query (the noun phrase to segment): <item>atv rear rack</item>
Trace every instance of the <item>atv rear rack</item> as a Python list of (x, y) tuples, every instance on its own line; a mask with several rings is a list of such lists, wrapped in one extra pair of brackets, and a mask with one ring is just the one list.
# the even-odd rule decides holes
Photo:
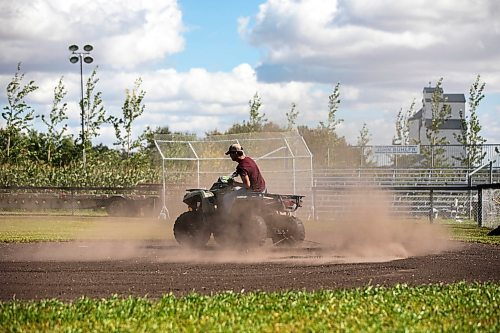
[(277, 200), (282, 204), (284, 211), (289, 212), (294, 212), (300, 207), (302, 207), (302, 198), (305, 196), (297, 195), (292, 195), (272, 194), (265, 194), (265, 198), (267, 196)]
[(294, 212), (300, 207), (302, 207), (302, 198), (306, 196), (298, 195), (271, 194), (269, 193), (249, 193), (244, 197), (253, 198), (259, 198), (265, 201), (266, 204), (272, 205), (277, 203), (281, 205), (282, 211), (287, 212)]

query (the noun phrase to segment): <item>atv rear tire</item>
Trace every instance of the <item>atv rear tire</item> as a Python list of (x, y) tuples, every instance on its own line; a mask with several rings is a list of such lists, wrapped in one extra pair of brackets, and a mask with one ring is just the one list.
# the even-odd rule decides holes
[(246, 247), (256, 247), (264, 245), (267, 237), (267, 226), (264, 220), (261, 216), (252, 214), (248, 220), (244, 221), (241, 227), (241, 238), (242, 244)]
[(176, 220), (174, 224), (173, 230), (175, 239), (179, 244), (191, 247), (203, 247), (207, 243), (210, 238), (211, 233), (203, 218), (201, 214), (195, 211), (189, 211), (181, 214)]
[(278, 234), (274, 234), (272, 237), (273, 244), (280, 246), (294, 246), (300, 244), (305, 238), (305, 229), (303, 224), (301, 220), (293, 216), (287, 216), (283, 219), (286, 219), (284, 225), (281, 229), (282, 233)]
[(242, 248), (248, 248), (261, 246), (264, 244), (267, 237), (267, 226), (263, 218), (257, 215), (252, 215), (251, 217), (243, 219), (238, 222), (227, 222), (218, 226), (214, 231), (214, 238), (217, 243), (223, 247)]

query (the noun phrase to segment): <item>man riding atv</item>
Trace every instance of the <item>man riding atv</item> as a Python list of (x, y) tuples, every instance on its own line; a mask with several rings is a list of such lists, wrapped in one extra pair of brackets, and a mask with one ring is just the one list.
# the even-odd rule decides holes
[(225, 155), (229, 155), (232, 160), (238, 163), (236, 168), (235, 175), (240, 175), (242, 182), (238, 182), (233, 179), (232, 184), (235, 187), (240, 187), (240, 188), (225, 195), (223, 200), (224, 208), (228, 214), (236, 198), (236, 197), (246, 195), (250, 192), (259, 193), (266, 193), (266, 184), (258, 166), (254, 160), (250, 157), (246, 156), (241, 145), (237, 143), (231, 145)]
[[(176, 220), (173, 228), (175, 239), (182, 245), (201, 247), (205, 245), (213, 234), (215, 241), (224, 246), (249, 247), (264, 245), (266, 238), (271, 238), (275, 245), (296, 245), (303, 241), (305, 236), (305, 230), (301, 221), (292, 215), (302, 204), (302, 195), (267, 194), (265, 181), (255, 161), (244, 153), (240, 144), (232, 144), (226, 153), (234, 161), (238, 163), (235, 173), (230, 177), (222, 176), (208, 189), (188, 189), (182, 201), (188, 206), (188, 211), (181, 214)], [(234, 177), (240, 175), (242, 182), (234, 181)]]

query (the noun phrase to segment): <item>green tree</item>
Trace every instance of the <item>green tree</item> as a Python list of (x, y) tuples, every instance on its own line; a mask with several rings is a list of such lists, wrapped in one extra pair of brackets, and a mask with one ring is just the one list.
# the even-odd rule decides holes
[(360, 162), (361, 166), (368, 166), (374, 163), (371, 161), (372, 154), (371, 150), (368, 146), (369, 143), (371, 139), (371, 133), (370, 133), (366, 123), (363, 123), (363, 125), (361, 129), (357, 138), (357, 146), (359, 147), (360, 151)]
[(86, 83), (85, 95), (83, 101), (83, 108), (85, 111), (85, 129), (83, 134), (83, 138), (87, 149), (92, 147), (92, 139), (99, 135), (100, 126), (110, 121), (106, 114), (102, 99), (102, 92), (95, 92), (96, 86), (99, 80), (97, 77), (97, 66), (88, 79)]
[(340, 140), (336, 132), (337, 127), (343, 122), (343, 119), (337, 119), (337, 114), (340, 104), (340, 83), (337, 83), (329, 96), (328, 107), (328, 115), (326, 123), (321, 121), (316, 129), (310, 129), (306, 127), (300, 127), (299, 131), (304, 137), (308, 137), (310, 142), (317, 147), (316, 155), (320, 155), (315, 158), (317, 164), (329, 167), (342, 160), (344, 156), (339, 156), (340, 150), (336, 151), (338, 147), (336, 146), (343, 140)]
[(371, 138), (371, 135), (368, 128), (366, 123), (363, 123), (363, 125), (361, 129), (357, 138), (357, 146), (364, 147), (366, 147), (368, 144)]
[[(26, 141), (22, 140), (21, 132), (26, 131), (29, 127), (34, 118), (34, 111), (31, 106), (28, 105), (25, 100), (28, 95), (38, 89), (33, 80), (24, 86), (23, 82), (25, 73), (21, 73), (21, 63), (18, 63), (16, 72), (10, 83), (6, 87), (8, 105), (3, 108), (2, 117), (6, 122), (4, 133), (5, 141), (7, 141), (3, 144), (5, 151), (5, 159), (10, 161), (13, 149), (17, 154), (24, 148)], [(16, 144), (16, 139), (18, 139)]]
[(395, 127), (396, 133), (393, 139), (393, 143), (399, 145), (410, 145), (409, 132), (409, 119), (413, 116), (415, 112), (414, 107), (415, 109), (415, 100), (414, 98), (409, 108), (404, 111), (402, 107), (396, 117)]
[(262, 105), (261, 97), (256, 92), (252, 99), (249, 102), (249, 120), (241, 123), (238, 122), (232, 125), (226, 132), (226, 134), (248, 133), (257, 132), (262, 132), (268, 120), (265, 118), (265, 114), (260, 112), (260, 109)]
[(326, 123), (320, 122), (320, 127), (327, 129), (330, 133), (334, 134), (337, 127), (345, 120), (341, 119), (337, 119), (337, 114), (341, 100), (340, 99), (340, 83), (337, 83), (335, 86), (333, 91), (331, 95), (329, 95), (328, 112), (328, 118)]
[(439, 78), (432, 96), (432, 105), (431, 103), (432, 118), (430, 124), (426, 128), (426, 137), (430, 146), (422, 149), (422, 154), (424, 158), (424, 162), (426, 166), (435, 168), (444, 167), (448, 165), (445, 155), (445, 150), (444, 145), (450, 144), (445, 137), (441, 136), (440, 130), (443, 125), (451, 116), (451, 107), (443, 97), (443, 91), (442, 84), (443, 78)]
[(487, 152), (482, 152), (482, 145), (487, 141), (480, 134), (481, 126), (476, 112), (479, 105), (484, 96), (483, 91), (485, 87), (485, 83), (481, 81), (480, 75), (477, 75), (476, 79), (470, 88), (469, 93), (468, 105), (469, 117), (465, 116), (462, 109), (460, 113), (461, 123), (461, 134), (454, 136), (460, 144), (464, 145), (464, 152), (458, 157), (453, 157), (460, 161), (462, 165), (468, 168), (472, 168), (480, 165)]
[(47, 126), (47, 132), (45, 136), (45, 149), (47, 153), (47, 161), (50, 165), (54, 159), (59, 159), (63, 152), (60, 146), (63, 142), (63, 139), (67, 130), (67, 124), (62, 123), (69, 118), (67, 116), (67, 103), (62, 102), (67, 93), (67, 92), (63, 83), (63, 77), (61, 77), (57, 85), (54, 89), (54, 95), (52, 107), (47, 118), (43, 113), (41, 116), (42, 122)]
[(125, 93), (126, 97), (122, 109), (123, 118), (110, 117), (110, 121), (111, 121), (115, 130), (116, 137), (118, 141), (114, 144), (121, 146), (122, 151), (126, 153), (127, 157), (130, 156), (131, 150), (140, 147), (141, 143), (141, 138), (134, 140), (132, 138), (132, 125), (137, 118), (143, 114), (145, 107), (143, 103), (145, 95), (145, 91), (141, 90), (140, 88), (142, 81), (139, 77), (135, 82), (134, 88), (130, 91), (127, 89)]
[(260, 112), (260, 109), (262, 105), (261, 98), (258, 94), (257, 91), (251, 100), (249, 102), (249, 121), (248, 123), (251, 129), (254, 129), (250, 132), (257, 132), (261, 130), (263, 126), (267, 121), (266, 117), (265, 119), (265, 114)]
[(287, 118), (287, 128), (286, 126), (287, 131), (290, 131), (295, 127), (297, 118), (299, 113), (296, 109), (296, 104), (293, 102), (292, 101), (290, 111), (285, 114)]

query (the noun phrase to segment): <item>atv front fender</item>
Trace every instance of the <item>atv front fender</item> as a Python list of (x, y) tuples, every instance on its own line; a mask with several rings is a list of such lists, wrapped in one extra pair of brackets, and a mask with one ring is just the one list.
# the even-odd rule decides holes
[(199, 210), (201, 207), (202, 213), (207, 214), (215, 212), (215, 206), (214, 202), (215, 196), (211, 191), (203, 189), (195, 189), (190, 191), (184, 195), (183, 202), (189, 206), (193, 210)]

